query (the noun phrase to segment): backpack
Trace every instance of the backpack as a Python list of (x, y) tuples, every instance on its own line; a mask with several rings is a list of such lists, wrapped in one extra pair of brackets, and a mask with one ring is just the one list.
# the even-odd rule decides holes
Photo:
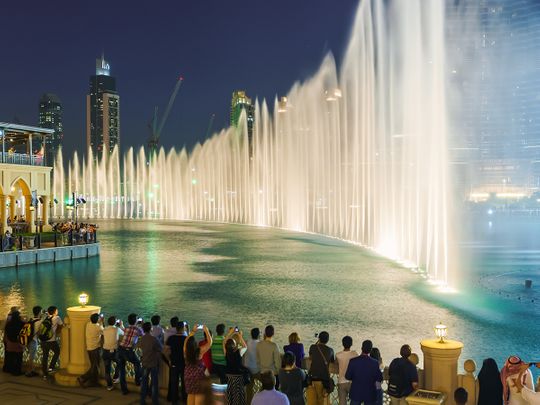
[(38, 338), (43, 342), (50, 340), (53, 336), (52, 325), (52, 317), (46, 317), (42, 322), (38, 331)]
[(387, 392), (390, 396), (397, 398), (401, 398), (406, 387), (405, 386), (406, 383), (404, 374), (405, 372), (403, 365), (399, 360), (394, 360), (393, 368), (391, 363), (390, 368), (390, 373)]
[(19, 333), (18, 338), (20, 344), (24, 346), (28, 345), (29, 342), (33, 339), (34, 335), (34, 324), (37, 320), (30, 320), (32, 321), (25, 322)]

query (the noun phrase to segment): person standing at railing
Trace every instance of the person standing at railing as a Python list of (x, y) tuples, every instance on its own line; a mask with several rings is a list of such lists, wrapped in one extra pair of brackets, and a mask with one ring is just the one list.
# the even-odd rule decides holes
[(389, 377), (388, 394), (391, 396), (391, 405), (407, 405), (406, 397), (412, 393), (418, 386), (418, 375), (416, 367), (409, 359), (412, 352), (410, 345), (403, 345), (400, 350), (400, 358), (393, 359), (389, 367)]
[(345, 376), (346, 379), (351, 381), (351, 388), (350, 395), (351, 405), (362, 405), (360, 404), (370, 405), (375, 403), (377, 398), (376, 383), (382, 382), (383, 378), (382, 374), (379, 368), (379, 364), (377, 360), (373, 359), (370, 355), (373, 345), (370, 340), (365, 340), (362, 344), (361, 355), (350, 360)]
[(258, 378), (259, 370), (257, 363), (257, 353), (256, 349), (259, 342), (260, 334), (260, 328), (253, 328), (250, 332), (250, 338), (247, 343), (247, 348), (246, 352), (243, 357), (244, 365), (249, 369), (251, 374), (251, 378), (249, 383), (246, 387), (246, 400), (249, 405), (255, 393), (254, 391), (255, 387), (255, 379)]
[(119, 340), (124, 334), (124, 328), (121, 320), (117, 320), (115, 316), (110, 316), (107, 321), (108, 326), (103, 329), (103, 352), (102, 357), (104, 362), (105, 376), (108, 391), (113, 390), (113, 378), (111, 378), (112, 363), (114, 362), (116, 366), (115, 374), (118, 375), (119, 360), (118, 347)]
[(38, 340), (37, 331), (39, 330), (43, 317), (43, 310), (41, 306), (34, 306), (32, 310), (34, 316), (28, 321), (32, 326), (32, 334), (29, 341), (27, 346), (28, 352), (28, 366), (29, 370), (25, 375), (28, 377), (34, 377), (39, 375), (34, 369), (34, 364), (37, 356)]
[(296, 366), (296, 361), (294, 353), (287, 351), (283, 357), (283, 368), (279, 371), (280, 387), (281, 392), (287, 395), (288, 398), (291, 405), (305, 405), (304, 396), (304, 387), (306, 376), (305, 371)]
[[(185, 361), (183, 351), (185, 339), (186, 339), (185, 332), (184, 322), (179, 322), (177, 317), (175, 321), (171, 320), (171, 324), (175, 324), (176, 333), (168, 337), (165, 342), (165, 348), (168, 355), (170, 364), (169, 369), (169, 383), (168, 387), (167, 400), (173, 403), (173, 405), (178, 404), (180, 399), (184, 403), (187, 399), (187, 394), (185, 388), (184, 372), (185, 366)], [(181, 389), (179, 395), (179, 385), (181, 382)]]
[(501, 382), (500, 374), (498, 366), (496, 362), (493, 358), (488, 358), (483, 361), (482, 367), (478, 375), (479, 392), (477, 405), (503, 405), (503, 386)]
[[(370, 357), (374, 358), (378, 363), (379, 364), (379, 368), (382, 372), (384, 369), (382, 357), (379, 349), (375, 347), (373, 347), (370, 353)], [(383, 405), (383, 395), (382, 382), (377, 381), (376, 384), (377, 395), (377, 399), (374, 405)]]
[(534, 390), (532, 374), (529, 369), (528, 364), (526, 368), (525, 363), (517, 356), (510, 356), (506, 361), (501, 371), (501, 381), (503, 385), (503, 400), (505, 405), (525, 405), (527, 402), (518, 391), (516, 380), (519, 380), (519, 384), (531, 390)]
[(204, 346), (200, 347), (197, 343), (194, 337), (195, 333), (199, 330), (199, 325), (196, 324), (188, 336), (184, 343), (184, 348), (185, 368), (184, 375), (186, 386), (186, 391), (188, 395), (187, 402), (188, 405), (197, 404), (201, 404), (207, 396), (204, 389), (204, 383), (206, 380), (205, 372), (206, 368), (202, 360), (202, 356), (212, 347), (212, 338), (207, 327), (201, 325), (203, 331), (207, 342)]
[(520, 393), (522, 398), (526, 404), (533, 405), (540, 405), (540, 392), (537, 392), (523, 384), (527, 374), (530, 373), (529, 367), (534, 364), (536, 367), (540, 367), (540, 363), (523, 363), (520, 367), (520, 371), (517, 377), (513, 381), (514, 384), (518, 393)]
[(289, 335), (288, 339), (290, 344), (283, 347), (284, 353), (288, 351), (291, 352), (295, 355), (296, 367), (301, 368), (302, 366), (302, 362), (305, 356), (303, 344), (300, 341), (300, 337), (297, 332), (294, 332)]
[(5, 349), (5, 355), (3, 368), (3, 372), (10, 373), (15, 376), (18, 376), (22, 374), (22, 360), (24, 347), (19, 340), (19, 334), (24, 324), (21, 318), (18, 310), (12, 312), (10, 317), (6, 324), (4, 332), (3, 341)]
[(329, 394), (327, 391), (327, 387), (329, 387), (331, 376), (329, 370), (329, 364), (335, 362), (334, 350), (326, 344), (329, 342), (329, 332), (323, 331), (318, 336), (318, 341), (310, 347), (309, 352), (311, 363), (309, 370), (309, 375), (311, 382), (307, 388), (307, 401), (308, 405), (329, 405)]
[(275, 331), (273, 325), (267, 325), (264, 334), (264, 339), (256, 345), (256, 350), (257, 364), (261, 373), (270, 370), (276, 378), (276, 389), (279, 389), (279, 384), (278, 373), (281, 367), (281, 356), (277, 344), (272, 341)]
[(145, 400), (148, 392), (149, 384), (149, 377), (151, 381), (150, 387), (152, 400), (152, 404), (155, 405), (159, 404), (159, 365), (163, 346), (158, 339), (151, 334), (152, 326), (150, 322), (145, 322), (143, 325), (143, 330), (144, 334), (138, 341), (137, 345), (142, 351), (141, 361), (142, 365), (142, 377), (140, 397), (140, 403), (145, 405)]
[(355, 350), (351, 350), (352, 345), (353, 341), (352, 337), (348, 336), (344, 336), (342, 339), (343, 350), (336, 354), (336, 360), (338, 364), (338, 370), (339, 374), (338, 381), (338, 391), (339, 405), (347, 405), (349, 394), (350, 392), (351, 382), (345, 378), (345, 374), (347, 370), (349, 362), (352, 358), (358, 357), (359, 355)]
[(226, 363), (225, 354), (223, 344), (224, 343), (225, 325), (223, 324), (218, 324), (216, 327), (216, 335), (213, 340), (211, 351), (213, 364), (212, 365), (212, 373), (217, 375), (220, 380), (220, 384), (226, 384), (226, 372), (225, 374)]
[[(51, 372), (55, 371), (60, 354), (60, 347), (58, 341), (58, 335), (64, 325), (58, 313), (58, 308), (55, 306), (50, 306), (47, 310), (47, 315), (41, 322), (38, 332), (38, 337), (42, 343), (42, 365), (43, 379), (47, 380)], [(53, 350), (53, 357), (49, 365), (48, 361), (49, 352)]]
[(132, 313), (128, 317), (128, 322), (129, 326), (125, 329), (123, 338), (119, 346), (119, 374), (121, 389), (125, 396), (128, 392), (126, 378), (126, 363), (129, 362), (133, 364), (135, 375), (135, 384), (140, 387), (141, 372), (140, 365), (140, 361), (134, 349), (139, 337), (143, 336), (143, 331), (138, 325), (142, 322), (142, 318), (137, 318), (137, 314)]
[(103, 338), (103, 316), (95, 313), (90, 316), (90, 322), (86, 323), (85, 333), (86, 347), (90, 364), (90, 368), (84, 374), (77, 378), (79, 385), (84, 388), (90, 383), (90, 386), (99, 386), (99, 366), (101, 354), (101, 349)]

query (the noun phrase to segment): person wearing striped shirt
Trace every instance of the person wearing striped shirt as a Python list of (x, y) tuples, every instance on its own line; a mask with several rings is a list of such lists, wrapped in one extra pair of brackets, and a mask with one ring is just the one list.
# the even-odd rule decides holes
[(119, 355), (119, 364), (120, 374), (119, 372), (121, 390), (124, 395), (128, 393), (126, 378), (126, 372), (125, 367), (127, 362), (132, 363), (135, 371), (135, 384), (140, 387), (141, 375), (141, 363), (134, 349), (139, 337), (143, 336), (143, 332), (140, 326), (142, 323), (142, 318), (137, 318), (137, 314), (133, 313), (128, 316), (128, 326), (124, 331), (124, 335), (118, 347)]
[(216, 328), (216, 332), (217, 336), (213, 338), (211, 349), (212, 361), (212, 372), (218, 376), (220, 380), (220, 384), (226, 384), (227, 380), (226, 375), (226, 361), (224, 349), (223, 345), (225, 328), (225, 324), (218, 324)]

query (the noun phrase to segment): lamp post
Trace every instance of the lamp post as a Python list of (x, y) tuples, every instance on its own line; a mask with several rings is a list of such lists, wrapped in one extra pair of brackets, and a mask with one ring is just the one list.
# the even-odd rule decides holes
[(87, 294), (83, 292), (83, 293), (80, 294), (78, 298), (79, 304), (80, 304), (82, 308), (84, 308), (88, 302), (89, 298), (88, 294)]
[(66, 338), (66, 344), (62, 343), (62, 349), (61, 360), (64, 365), (55, 376), (56, 383), (60, 385), (69, 386), (77, 386), (77, 377), (83, 374), (89, 367), (89, 361), (85, 345), (85, 335), (86, 325), (89, 321), (91, 315), (95, 313), (100, 313), (101, 307), (93, 305), (88, 305), (89, 301), (89, 295), (82, 291), (77, 297), (79, 305), (67, 308), (67, 318), (65, 323), (70, 326), (62, 329), (63, 338)]
[(441, 322), (433, 328), (437, 339), (427, 339), (420, 342), (422, 351), (424, 355), (424, 388), (428, 390), (436, 391), (445, 393), (447, 397), (447, 405), (454, 405), (453, 394), (458, 385), (457, 374), (457, 363), (463, 347), (463, 343), (458, 341), (447, 339), (448, 331), (448, 327)]

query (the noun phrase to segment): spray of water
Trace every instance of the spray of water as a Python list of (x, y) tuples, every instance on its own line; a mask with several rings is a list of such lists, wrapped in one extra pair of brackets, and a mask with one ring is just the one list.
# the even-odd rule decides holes
[[(393, 1), (374, 0), (360, 2), (349, 45), (339, 73), (332, 55), (324, 59), (317, 73), (306, 82), (294, 84), (285, 101), (275, 100), (272, 115), (266, 101), (256, 103), (253, 141), (248, 141), (246, 117), (242, 117), (239, 127), (224, 129), (190, 151), (162, 150), (150, 158), (143, 149), (130, 149), (121, 157), (116, 150), (108, 157), (96, 162), (90, 152), (82, 161), (76, 154), (70, 162), (66, 173), (60, 156), (55, 167), (54, 192), (59, 197), (75, 192), (88, 202), (79, 209), (79, 216), (95, 218), (183, 219), (234, 222), (320, 233), (368, 246), (389, 257), (424, 269), (429, 277), (446, 283), (449, 279), (449, 209), (448, 204), (447, 111), (445, 100), (444, 2), (413, 0)], [(54, 215), (65, 215), (65, 205), (61, 202), (55, 209)]]

